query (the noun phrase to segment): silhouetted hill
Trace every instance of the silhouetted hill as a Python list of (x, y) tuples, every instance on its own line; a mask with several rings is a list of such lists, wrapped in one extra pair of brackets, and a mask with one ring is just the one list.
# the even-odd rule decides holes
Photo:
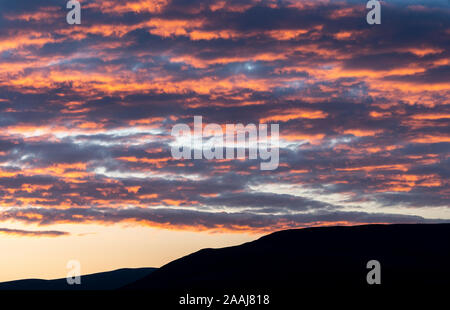
[(255, 289), (268, 289), (326, 287), (350, 288), (367, 287), (366, 275), (370, 270), (365, 267), (369, 260), (378, 260), (381, 265), (381, 287), (399, 287), (450, 286), (450, 224), (412, 224), (410, 225), (370, 225), (347, 227), (324, 227), (282, 231), (270, 234), (255, 241), (238, 246), (216, 249), (204, 249), (170, 263), (132, 284), (125, 287), (125, 289)]
[(68, 285), (66, 279), (47, 280), (35, 279), (30, 279), (13, 281), (0, 283), (0, 290), (110, 290), (117, 289), (127, 284), (131, 283), (152, 273), (157, 268), (144, 268), (130, 269), (126, 268), (108, 272), (97, 273), (88, 275), (82, 276), (80, 285)]

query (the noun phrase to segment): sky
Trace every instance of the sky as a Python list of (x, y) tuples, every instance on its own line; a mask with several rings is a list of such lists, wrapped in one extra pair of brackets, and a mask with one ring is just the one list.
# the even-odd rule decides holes
[[(431, 223), (450, 222), (449, 152), (450, 148), (450, 6), (448, 1), (382, 1), (381, 25), (369, 25), (366, 21), (366, 1), (292, 0), (179, 0), (81, 1), (81, 25), (68, 25), (66, 0), (0, 0), (0, 252), (0, 281), (34, 277), (51, 278), (65, 276), (68, 260), (80, 260), (83, 274), (125, 267), (158, 267), (178, 257), (206, 247), (219, 247), (242, 243), (277, 230), (327, 225), (353, 225), (373, 223)], [(279, 167), (273, 171), (260, 170), (260, 160), (193, 160), (172, 158), (171, 147), (175, 141), (170, 129), (178, 123), (193, 124), (194, 116), (202, 116), (204, 123), (229, 124), (279, 124)]]

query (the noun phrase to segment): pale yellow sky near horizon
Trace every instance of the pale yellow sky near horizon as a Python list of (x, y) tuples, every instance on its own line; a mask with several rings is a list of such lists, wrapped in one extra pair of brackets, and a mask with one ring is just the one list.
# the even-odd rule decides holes
[(3, 252), (0, 256), (0, 282), (33, 278), (46, 279), (65, 278), (69, 270), (66, 266), (69, 260), (78, 260), (81, 264), (81, 274), (88, 274), (124, 268), (159, 267), (173, 260), (204, 248), (215, 248), (236, 245), (259, 238), (263, 234), (194, 232), (190, 231), (171, 230), (142, 226), (117, 224), (108, 226), (89, 224), (64, 224), (41, 227), (4, 222), (2, 227), (12, 229), (39, 230), (55, 230), (68, 231), (72, 235), (56, 237), (35, 237), (0, 234), (0, 248)]

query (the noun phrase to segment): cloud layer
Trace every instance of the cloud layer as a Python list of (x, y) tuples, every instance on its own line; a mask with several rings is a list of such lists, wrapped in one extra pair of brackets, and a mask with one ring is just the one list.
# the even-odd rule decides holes
[[(312, 225), (408, 222), (424, 222), (429, 207), (449, 208), (450, 31), (450, 9), (447, 1), (390, 1), (382, 4), (382, 25), (370, 26), (365, 21), (365, 5), (360, 1), (261, 1), (257, 0), (219, 1), (148, 0), (144, 1), (82, 1), (82, 25), (67, 25), (65, 0), (11, 1), (2, 0), (0, 5), (0, 219), (42, 224), (87, 222), (104, 223), (130, 222), (160, 227), (199, 230), (263, 231)], [(274, 171), (260, 171), (258, 160), (237, 161), (173, 160), (170, 151), (172, 126), (177, 123), (192, 124), (194, 115), (201, 115), (206, 123), (280, 123), (280, 168)]]

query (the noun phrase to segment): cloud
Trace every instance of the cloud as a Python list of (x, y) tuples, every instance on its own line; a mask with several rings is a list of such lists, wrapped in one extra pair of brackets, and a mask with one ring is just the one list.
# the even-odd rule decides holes
[[(365, 10), (360, 1), (182, 1), (82, 1), (82, 25), (67, 25), (65, 18), (67, 11), (61, 1), (31, 1), (0, 1), (0, 213), (6, 220), (10, 207), (46, 213), (42, 223), (54, 223), (58, 216), (70, 223), (82, 222), (60, 211), (93, 210), (95, 222), (103, 215), (110, 222), (122, 222), (123, 208), (131, 208), (136, 214), (128, 217), (137, 223), (194, 229), (198, 227), (216, 229), (224, 224), (228, 229), (269, 229), (315, 224), (409, 221), (435, 207), (441, 208), (442, 219), (448, 219), (450, 138), (448, 132), (450, 87), (448, 73), (450, 12), (446, 1), (391, 1), (383, 5), (382, 24), (371, 28), (365, 21)], [(205, 123), (243, 123), (276, 122), (280, 124), (280, 167), (272, 172), (259, 171), (259, 161), (179, 161), (171, 158), (171, 127), (178, 123), (192, 124), (194, 115), (202, 115)], [(180, 212), (180, 208), (199, 213), (203, 221), (188, 221), (192, 214)], [(383, 214), (385, 207), (398, 210), (398, 216)], [(348, 211), (357, 207), (363, 212), (355, 214)], [(165, 210), (163, 215), (156, 213), (156, 207)], [(165, 223), (154, 219), (161, 215)], [(90, 218), (83, 212), (83, 222)]]
[[(146, 208), (136, 208), (118, 209), (96, 208), (83, 209), (75, 208), (64, 210), (31, 209), (11, 210), (2, 214), (0, 218), (9, 220), (13, 219), (25, 223), (44, 225), (63, 223), (95, 223), (99, 224), (126, 223), (131, 223), (171, 229), (185, 229), (199, 231), (230, 232), (246, 231), (250, 233), (258, 233), (293, 228), (321, 225), (349, 225), (375, 223), (436, 223), (445, 222), (442, 220), (428, 220), (418, 216), (412, 216), (383, 213), (376, 214), (363, 212), (321, 211), (303, 214), (288, 214), (284, 215), (262, 214), (247, 212), (239, 212), (235, 213), (186, 210), (177, 210), (169, 208), (156, 209)], [(58, 234), (58, 232), (44, 232), (48, 234)]]
[(58, 231), (38, 231), (22, 230), (16, 229), (0, 228), (0, 233), (17, 236), (28, 237), (56, 237), (69, 235), (69, 233), (68, 232)]

